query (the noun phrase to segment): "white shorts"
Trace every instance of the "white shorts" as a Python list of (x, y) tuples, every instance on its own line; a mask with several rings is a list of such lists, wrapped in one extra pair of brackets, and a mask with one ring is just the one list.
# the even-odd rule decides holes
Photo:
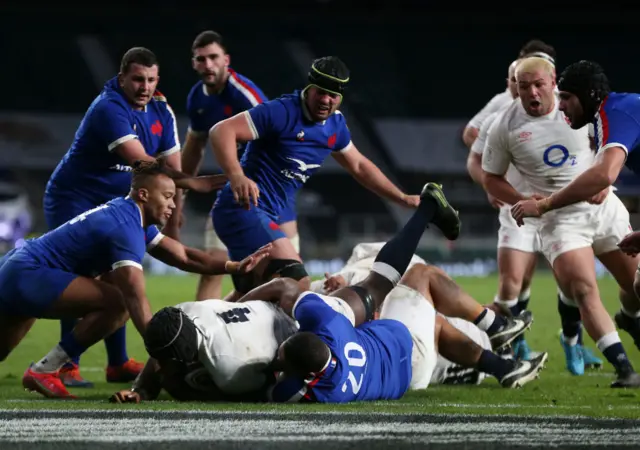
[(498, 234), (498, 248), (507, 248), (529, 253), (537, 253), (541, 250), (540, 241), (540, 237), (538, 231), (538, 219), (525, 219), (525, 224), (520, 228), (511, 215), (510, 211), (511, 207), (502, 207), (499, 213), (499, 220), (500, 226)]
[(540, 235), (543, 253), (552, 266), (557, 257), (566, 252), (586, 247), (592, 247), (596, 256), (618, 249), (617, 245), (626, 235), (632, 231), (628, 212), (624, 205), (612, 191), (602, 204), (595, 206), (585, 213), (578, 213), (562, 214), (562, 209), (557, 210), (544, 221), (540, 229)]
[[(431, 384), (440, 384), (447, 383), (452, 384), (465, 383), (467, 379), (472, 380), (476, 383), (480, 383), (487, 375), (472, 368), (464, 368), (452, 362), (440, 355), (438, 355), (436, 367), (431, 378)], [(471, 322), (462, 319), (443, 316), (449, 323), (467, 336), (487, 351), (492, 349), (488, 335)]]
[(209, 214), (206, 221), (205, 225), (204, 246), (205, 250), (209, 251), (212, 250), (219, 250), (227, 252), (228, 250), (224, 243), (220, 239), (217, 235), (213, 226), (212, 221), (211, 215)]
[(413, 339), (412, 362), (412, 377), (409, 389), (415, 390), (428, 388), (437, 360), (437, 354), (435, 346), (435, 334), (436, 312), (432, 304), (421, 294), (417, 291), (404, 285), (400, 284), (390, 291), (383, 303), (380, 318), (396, 320), (404, 324), (408, 329)]

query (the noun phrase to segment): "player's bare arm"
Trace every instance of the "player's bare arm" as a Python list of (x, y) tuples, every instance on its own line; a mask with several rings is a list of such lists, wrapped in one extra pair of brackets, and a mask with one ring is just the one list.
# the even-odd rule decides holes
[(483, 180), (482, 159), (482, 155), (472, 151), (470, 151), (467, 160), (466, 166), (469, 174), (473, 181), (479, 185), (483, 186)]
[(207, 140), (206, 134), (202, 134), (196, 133), (191, 130), (187, 132), (182, 150), (182, 172), (190, 176), (195, 176), (199, 173), (203, 158)]
[(419, 196), (415, 195), (408, 195), (403, 192), (390, 181), (374, 163), (361, 153), (358, 150), (352, 143), (346, 151), (338, 152), (334, 152), (332, 155), (337, 162), (343, 167), (361, 184), (368, 189), (381, 197), (389, 199), (405, 206), (416, 207), (419, 203)]
[(259, 300), (276, 303), (281, 307), (286, 314), (291, 315), (294, 303), (303, 291), (298, 281), (290, 278), (276, 278), (267, 283), (260, 286), (250, 291), (238, 300), (238, 303), (254, 300)]
[(467, 148), (470, 149), (477, 138), (479, 134), (479, 129), (469, 125), (467, 126), (466, 126), (463, 132), (462, 139)]
[(627, 153), (622, 147), (615, 146), (608, 148), (600, 154), (593, 166), (580, 175), (568, 185), (559, 191), (546, 198), (537, 200), (521, 201), (512, 208), (512, 215), (517, 222), (521, 222), (526, 217), (538, 217), (547, 212), (583, 201), (587, 201), (598, 195), (604, 190), (610, 187), (616, 180), (625, 162)]
[(244, 204), (247, 209), (252, 205), (257, 206), (259, 195), (259, 189), (256, 183), (245, 176), (237, 156), (237, 142), (247, 142), (257, 138), (256, 132), (250, 125), (247, 112), (243, 112), (218, 123), (212, 127), (209, 133), (210, 142), (216, 159), (225, 174), (229, 179), (234, 196), (236, 202)]
[(124, 389), (117, 392), (112, 395), (109, 400), (113, 403), (139, 403), (142, 401), (156, 400), (160, 393), (162, 385), (162, 378), (159, 365), (156, 359), (150, 357), (145, 365), (143, 369), (133, 383), (131, 389)]
[[(178, 188), (174, 197), (175, 209), (164, 228), (163, 229), (163, 233), (167, 236), (179, 241), (180, 237), (179, 230), (182, 224), (183, 208), (183, 190)], [(165, 157), (166, 166), (174, 171), (181, 173), (182, 167), (180, 152), (175, 152)]]
[(144, 275), (141, 268), (134, 266), (124, 266), (118, 268), (111, 272), (112, 279), (114, 283), (122, 292), (127, 310), (138, 332), (143, 336), (148, 322), (152, 319), (152, 314), (149, 302), (146, 295)]
[(185, 246), (173, 239), (165, 236), (149, 253), (156, 258), (171, 266), (176, 267), (187, 272), (210, 275), (227, 274), (244, 274), (254, 269), (257, 264), (269, 255), (272, 245), (268, 244), (259, 249), (251, 255), (241, 261), (230, 261), (226, 257), (222, 258), (214, 254), (210, 254), (201, 250)]

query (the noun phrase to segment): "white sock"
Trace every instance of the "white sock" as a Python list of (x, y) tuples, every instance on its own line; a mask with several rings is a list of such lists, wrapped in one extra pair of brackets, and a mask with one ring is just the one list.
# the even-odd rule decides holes
[(516, 306), (518, 302), (518, 298), (507, 300), (500, 299), (497, 295), (495, 298), (494, 296), (494, 303), (495, 303), (501, 306), (505, 309), (508, 310), (511, 308)]
[(46, 373), (49, 372), (55, 372), (60, 369), (63, 365), (71, 359), (67, 354), (60, 346), (61, 345), (56, 345), (46, 356), (32, 366), (32, 370), (36, 372)]
[(529, 299), (531, 295), (531, 290), (532, 289), (528, 288), (527, 289), (523, 291), (519, 294), (518, 301), (524, 301), (529, 300)]
[(488, 308), (485, 308), (486, 313), (480, 322), (476, 324), (479, 329), (486, 332), (491, 326), (494, 322), (496, 318), (496, 315), (494, 311)]
[(562, 334), (562, 338), (565, 343), (569, 346), (575, 346), (578, 342), (578, 335), (576, 335), (570, 338), (568, 338)]

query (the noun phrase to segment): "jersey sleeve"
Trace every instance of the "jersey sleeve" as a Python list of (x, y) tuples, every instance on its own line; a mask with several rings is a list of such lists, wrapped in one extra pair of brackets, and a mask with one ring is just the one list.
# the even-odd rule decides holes
[(165, 236), (161, 232), (155, 225), (153, 225), (148, 227), (145, 231), (145, 238), (146, 250), (149, 251), (156, 247), (159, 243)]
[(162, 137), (161, 146), (156, 156), (165, 157), (181, 150), (178, 131), (177, 128), (177, 121), (174, 112), (168, 103), (162, 102), (162, 107), (164, 114), (163, 134)]
[(498, 114), (497, 112), (489, 115), (480, 127), (478, 135), (471, 148), (471, 151), (477, 154), (482, 155), (485, 147), (489, 131), (496, 118)]
[(504, 175), (507, 171), (512, 158), (507, 143), (507, 131), (502, 125), (500, 119), (496, 119), (489, 129), (487, 138), (482, 158), (482, 169), (486, 172), (497, 175)]
[(497, 111), (498, 111), (503, 103), (503, 97), (504, 93), (499, 93), (494, 96), (469, 122), (467, 126), (475, 128), (480, 129), (483, 123), (487, 118), (488, 116)]
[(254, 84), (249, 83), (232, 75), (229, 77), (229, 81), (237, 91), (237, 95), (235, 97), (235, 104), (234, 106), (238, 112), (245, 111), (268, 101), (268, 99), (264, 93)]
[(301, 294), (292, 309), (292, 316), (299, 324), (299, 330), (314, 332), (323, 328), (339, 314), (319, 296), (312, 292), (308, 291)]
[(285, 130), (289, 119), (289, 113), (281, 100), (272, 100), (256, 106), (244, 112), (253, 136), (253, 140), (272, 135), (279, 135)]
[(351, 149), (352, 145), (351, 135), (344, 116), (340, 111), (336, 111), (335, 115), (339, 116), (338, 129), (336, 135), (336, 141), (332, 151), (343, 153)]
[(280, 376), (275, 385), (268, 389), (267, 394), (267, 399), (269, 402), (284, 403), (291, 403), (312, 402), (312, 394), (309, 390), (306, 381), (300, 378), (288, 376), (286, 377)]
[(90, 126), (110, 152), (120, 145), (130, 140), (138, 138), (137, 134), (133, 128), (128, 112), (123, 105), (121, 105), (114, 101), (104, 100), (97, 104), (94, 109), (90, 114)]
[(189, 120), (189, 124), (188, 131), (196, 135), (202, 136), (207, 134), (211, 125), (207, 123), (203, 114), (198, 113), (198, 108), (194, 99), (195, 95), (195, 91), (193, 89), (187, 99), (187, 103), (186, 107), (187, 115)]
[(117, 224), (119, 225), (112, 230), (109, 241), (109, 253), (110, 263), (112, 270), (127, 266), (137, 267), (142, 271), (142, 263), (145, 253), (145, 243), (143, 238), (140, 234), (140, 230), (134, 230), (122, 224)]
[(601, 144), (598, 150), (598, 154), (612, 147), (621, 147), (627, 154), (633, 150), (640, 137), (640, 124), (626, 112), (614, 108), (608, 111), (605, 110), (600, 112), (599, 119), (597, 122), (596, 137), (599, 133)]

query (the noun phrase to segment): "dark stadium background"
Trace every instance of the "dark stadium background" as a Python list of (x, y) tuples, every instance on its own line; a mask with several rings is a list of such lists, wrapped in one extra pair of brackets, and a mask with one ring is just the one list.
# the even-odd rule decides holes
[[(66, 150), (83, 114), (106, 80), (116, 74), (120, 57), (131, 46), (146, 46), (160, 57), (160, 88), (178, 115), (181, 140), (187, 125), (184, 114), (187, 91), (198, 80), (190, 65), (190, 44), (197, 33), (210, 28), (223, 34), (235, 69), (253, 80), (272, 98), (304, 85), (308, 63), (317, 56), (338, 55), (351, 68), (352, 79), (343, 109), (357, 146), (406, 190), (416, 192), (426, 180), (442, 181), (452, 203), (462, 212), (463, 236), (452, 246), (435, 234), (426, 233), (419, 252), (431, 260), (463, 263), (458, 270), (481, 274), (492, 269), (498, 226), (496, 212), (488, 205), (483, 191), (472, 183), (465, 170), (466, 149), (459, 138), (465, 124), (494, 94), (504, 90), (507, 67), (527, 40), (537, 37), (556, 47), (558, 71), (578, 59), (594, 59), (605, 67), (615, 91), (640, 91), (636, 13), (629, 8), (599, 12), (587, 6), (563, 10), (545, 5), (511, 5), (523, 9), (481, 10), (480, 5), (446, 4), (411, 1), (380, 2), (285, 0), (264, 2), (236, 1), (231, 2), (151, 1), (70, 4), (4, 2), (0, 9), (0, 177), (0, 198), (6, 203), (16, 196), (16, 186), (29, 197), (33, 233), (45, 231), (41, 203), (45, 181)], [(345, 258), (355, 242), (387, 239), (404, 221), (407, 214), (366, 192), (331, 160), (325, 168), (308, 182), (298, 199), (303, 258), (311, 262)], [(210, 196), (189, 197), (184, 241), (199, 246), (206, 215), (213, 201)], [(626, 174), (619, 183), (620, 193), (634, 213), (640, 184)], [(208, 149), (205, 172), (218, 170)]]

